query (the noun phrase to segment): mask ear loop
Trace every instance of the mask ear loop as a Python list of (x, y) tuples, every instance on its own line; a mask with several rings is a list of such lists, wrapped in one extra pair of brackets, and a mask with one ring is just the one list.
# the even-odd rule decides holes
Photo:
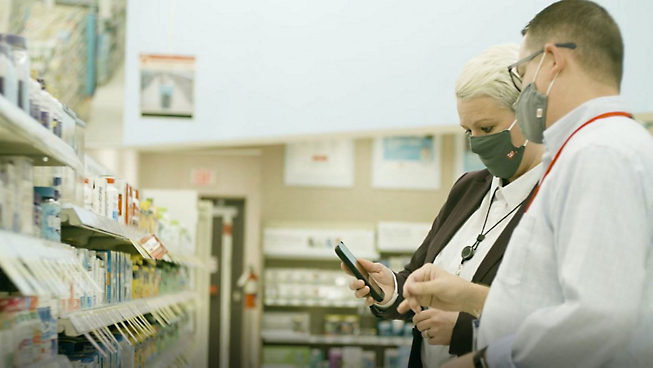
[[(507, 130), (509, 131), (513, 128), (516, 123), (516, 118), (511, 125)], [(527, 140), (525, 140), (524, 144), (520, 147), (526, 147), (526, 146), (529, 141)]]
[(560, 71), (558, 71), (549, 85), (547, 90), (546, 95), (548, 98), (551, 89), (556, 79), (559, 74)]

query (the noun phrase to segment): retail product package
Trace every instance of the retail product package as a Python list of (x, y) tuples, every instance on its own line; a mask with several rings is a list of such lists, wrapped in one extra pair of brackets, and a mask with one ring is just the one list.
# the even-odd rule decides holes
[(399, 350), (394, 348), (389, 348), (384, 350), (384, 368), (395, 368), (404, 367), (399, 365)]
[(0, 299), (0, 363), (7, 367), (16, 366), (20, 367), (28, 366), (47, 359), (53, 356), (52, 346), (57, 344), (56, 323), (49, 309), (49, 304), (46, 300), (40, 301), (35, 297), (6, 297)]
[(0, 157), (0, 229), (4, 230), (13, 231), (15, 221), (14, 217), (16, 213), (15, 209), (16, 201), (15, 194), (17, 190), (16, 183), (17, 182), (15, 169), (13, 163), (9, 161), (3, 161)]
[(118, 190), (115, 184), (115, 178), (111, 177), (105, 177), (106, 193), (106, 211), (105, 216), (113, 220), (118, 221)]
[(308, 336), (310, 332), (310, 313), (298, 312), (264, 312), (263, 317), (263, 333), (267, 336), (275, 335), (286, 336)]
[(376, 353), (373, 351), (364, 351), (362, 354), (360, 367), (363, 368), (375, 368), (376, 366)]
[(355, 315), (325, 315), (324, 320), (324, 329), (326, 335), (358, 335), (360, 332), (360, 320), (359, 316)]
[(343, 365), (343, 349), (341, 348), (331, 348), (328, 352), (328, 356), (329, 366), (332, 367), (342, 367)]
[(362, 367), (363, 363), (363, 349), (359, 347), (343, 347), (342, 350), (342, 363), (341, 368), (358, 368)]
[(0, 42), (8, 45), (11, 50), (12, 57), (14, 62), (17, 85), (16, 93), (17, 105), (29, 115), (28, 85), (30, 78), (30, 59), (27, 50), (27, 41), (25, 37), (20, 36), (13, 34), (0, 34)]
[(15, 64), (10, 46), (0, 41), (0, 94), (4, 96), (10, 103), (17, 105), (18, 101), (18, 83)]
[(106, 189), (106, 181), (104, 177), (96, 177), (93, 181), (93, 201), (92, 203), (93, 207), (93, 211), (99, 215), (106, 216), (107, 211), (106, 202), (107, 204)]
[(31, 158), (21, 157), (2, 157), (0, 160), (0, 169), (4, 174), (10, 190), (10, 195), (13, 199), (4, 198), (10, 203), (11, 211), (10, 216), (11, 230), (28, 235), (33, 235), (33, 220), (34, 216), (33, 207), (33, 164)]
[[(38, 187), (38, 186), (33, 189), (40, 199), (40, 207), (41, 227), (39, 232), (41, 237), (45, 239), (57, 242), (61, 242), (61, 226), (60, 215), (61, 207), (56, 198), (56, 191), (51, 187)], [(34, 206), (32, 206), (32, 211), (34, 211)]]
[(106, 280), (105, 287), (105, 299), (107, 304), (113, 303), (117, 300), (115, 291), (114, 290), (116, 280), (115, 271), (115, 252), (109, 251), (97, 251), (97, 256), (104, 262), (106, 275), (105, 280)]
[(305, 367), (309, 365), (310, 357), (311, 353), (309, 347), (283, 346), (263, 346), (261, 367), (266, 368), (288, 368)]

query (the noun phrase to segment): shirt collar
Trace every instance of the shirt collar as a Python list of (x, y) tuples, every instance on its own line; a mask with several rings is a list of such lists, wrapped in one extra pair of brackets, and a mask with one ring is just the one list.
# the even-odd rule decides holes
[(496, 177), (493, 178), (490, 190), (490, 196), (497, 190), (497, 199), (503, 198), (511, 209), (512, 208), (516, 207), (523, 202), (535, 186), (542, 174), (542, 164), (540, 163), (506, 186), (502, 186), (503, 179)]
[(608, 96), (596, 98), (588, 101), (582, 104), (564, 116), (544, 131), (544, 140), (545, 150), (542, 161), (548, 163), (559, 149), (567, 138), (571, 135), (574, 130), (587, 121), (594, 117), (607, 112), (618, 111), (630, 111), (630, 107), (622, 97), (618, 96)]

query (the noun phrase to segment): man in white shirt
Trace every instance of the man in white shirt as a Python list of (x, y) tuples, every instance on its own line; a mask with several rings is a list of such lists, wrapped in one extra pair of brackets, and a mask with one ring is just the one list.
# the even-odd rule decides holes
[(466, 282), (432, 265), (427, 265), (410, 275), (404, 287), (405, 300), (399, 311), (424, 305), (482, 315), (478, 335), (478, 351), (452, 362), (451, 366), (488, 367), (544, 366), (549, 367), (636, 367), (653, 365), (653, 140), (646, 130), (628, 116), (629, 109), (618, 95), (622, 75), (623, 46), (618, 26), (603, 8), (590, 1), (568, 0), (553, 4), (538, 14), (525, 30), (520, 54), (521, 60), (511, 67), (515, 84), (522, 92), (515, 106), (520, 129), (527, 139), (546, 144), (542, 162), (546, 168), (538, 191), (513, 235), (491, 289)]

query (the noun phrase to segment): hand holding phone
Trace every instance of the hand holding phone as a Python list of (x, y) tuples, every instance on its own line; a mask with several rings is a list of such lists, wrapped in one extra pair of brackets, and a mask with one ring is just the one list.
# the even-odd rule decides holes
[(370, 290), (370, 296), (377, 302), (382, 302), (385, 297), (385, 293), (372, 277), (371, 278), (367, 272), (359, 263), (356, 258), (342, 242), (341, 242), (336, 246), (335, 251), (339, 258), (340, 258), (347, 269), (352, 274), (358, 279), (363, 281)]

